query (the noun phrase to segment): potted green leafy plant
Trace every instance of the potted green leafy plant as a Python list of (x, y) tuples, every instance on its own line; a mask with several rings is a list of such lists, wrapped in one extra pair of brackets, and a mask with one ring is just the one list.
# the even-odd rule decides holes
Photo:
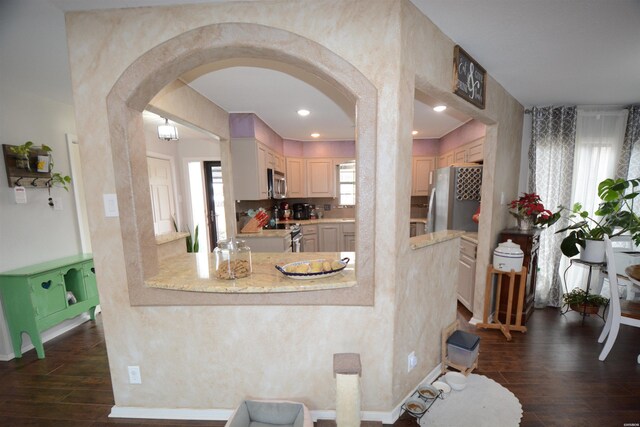
[(8, 149), (16, 156), (16, 167), (23, 169), (31, 170), (31, 165), (30, 156), (32, 152), (42, 152), (46, 153), (46, 156), (50, 156), (52, 150), (48, 145), (35, 146), (32, 141), (28, 141), (23, 144), (16, 146), (12, 146)]
[(593, 294), (589, 294), (584, 290), (575, 287), (571, 292), (564, 295), (563, 298), (563, 302), (570, 307), (573, 311), (584, 312), (590, 314), (595, 314), (599, 312), (600, 307), (608, 304), (609, 300), (599, 295)]
[(561, 206), (559, 212), (570, 224), (555, 233), (570, 232), (561, 242), (561, 252), (568, 257), (572, 257), (580, 253), (583, 260), (591, 262), (604, 262), (604, 234), (613, 237), (628, 233), (636, 245), (640, 245), (640, 218), (633, 212), (633, 204), (639, 193), (640, 178), (626, 180), (620, 179), (606, 179), (598, 185), (598, 195), (602, 201), (593, 216), (583, 209), (581, 203), (576, 203), (570, 210)]

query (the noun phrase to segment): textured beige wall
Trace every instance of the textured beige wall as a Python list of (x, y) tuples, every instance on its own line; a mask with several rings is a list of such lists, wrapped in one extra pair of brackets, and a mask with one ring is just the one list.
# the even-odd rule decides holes
[[(489, 82), (489, 106), (483, 114), (450, 94), (452, 43), (406, 1), (380, 0), (282, 1), (275, 1), (70, 13), (66, 17), (79, 138), (85, 141), (81, 154), (91, 174), (85, 177), (89, 214), (115, 399), (118, 406), (162, 408), (234, 408), (243, 397), (289, 398), (303, 401), (313, 409), (334, 408), (333, 353), (360, 352), (362, 360), (363, 410), (388, 411), (438, 363), (435, 345), (443, 322), (456, 313), (448, 271), (457, 267), (457, 240), (416, 251), (409, 251), (409, 202), (413, 83), (414, 74), (421, 89), (435, 94), (486, 123), (515, 118), (516, 106), (496, 83)], [(309, 39), (310, 56), (318, 51), (315, 42), (352, 64), (377, 89), (377, 110), (374, 115), (364, 110), (358, 111), (361, 136), (358, 141), (359, 177), (367, 188), (359, 202), (372, 209), (358, 213), (359, 232), (358, 247), (358, 275), (375, 277), (374, 306), (357, 307), (319, 306), (213, 306), (131, 307), (129, 285), (154, 272), (156, 261), (149, 242), (153, 242), (149, 202), (144, 200), (144, 180), (135, 181), (143, 162), (140, 147), (119, 144), (121, 139), (141, 141), (141, 104), (107, 111), (106, 99), (121, 75), (137, 73), (127, 68), (152, 48), (169, 46), (171, 38), (207, 25), (226, 22), (244, 22), (282, 29)], [(410, 377), (402, 373), (405, 348), (413, 342), (419, 343), (423, 361)], [(103, 218), (101, 193), (115, 193), (117, 187), (122, 218)], [(153, 98), (153, 83), (114, 94), (115, 98), (143, 100)], [(275, 59), (288, 60), (289, 38), (269, 40)], [(143, 385), (128, 386), (126, 365), (141, 366)], [(219, 37), (229, 37), (235, 26), (222, 28)], [(416, 308), (424, 312), (420, 319), (407, 313)], [(158, 73), (170, 77), (172, 69), (160, 68)], [(427, 281), (429, 288), (415, 286), (417, 281)], [(374, 140), (374, 147), (359, 143)], [(322, 57), (317, 67), (330, 60)], [(506, 124), (505, 135), (513, 130)], [(336, 70), (326, 69), (327, 77)]]

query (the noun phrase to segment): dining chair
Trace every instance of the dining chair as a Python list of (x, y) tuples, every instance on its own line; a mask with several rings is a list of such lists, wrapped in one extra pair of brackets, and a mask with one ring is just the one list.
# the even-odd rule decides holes
[[(604, 361), (608, 355), (617, 337), (621, 324), (640, 328), (640, 304), (625, 300), (620, 300), (617, 275), (612, 244), (608, 236), (604, 236), (607, 262), (607, 270), (610, 287), (610, 291), (611, 297), (606, 322), (598, 340), (599, 343), (606, 342), (599, 356), (599, 361)], [(640, 354), (636, 362), (640, 363)]]

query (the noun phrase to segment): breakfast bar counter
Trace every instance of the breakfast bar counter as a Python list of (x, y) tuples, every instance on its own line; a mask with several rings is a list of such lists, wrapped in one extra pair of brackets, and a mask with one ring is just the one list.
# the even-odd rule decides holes
[[(188, 253), (160, 261), (158, 274), (145, 280), (145, 286), (149, 287), (181, 291), (219, 293), (274, 293), (312, 291), (353, 287), (357, 284), (355, 272), (355, 252), (320, 252), (316, 253), (252, 253), (252, 274), (247, 277), (233, 280), (219, 279), (216, 274), (215, 255), (205, 253)], [(293, 279), (276, 270), (275, 265), (282, 266), (292, 262), (323, 259), (328, 260), (340, 260), (344, 258), (349, 258), (349, 263), (343, 270), (333, 275), (322, 276), (309, 280)]]
[(462, 237), (466, 233), (462, 231), (450, 230), (444, 230), (442, 231), (438, 231), (417, 236), (410, 238), (410, 243), (411, 249), (418, 249), (433, 245), (453, 239)]

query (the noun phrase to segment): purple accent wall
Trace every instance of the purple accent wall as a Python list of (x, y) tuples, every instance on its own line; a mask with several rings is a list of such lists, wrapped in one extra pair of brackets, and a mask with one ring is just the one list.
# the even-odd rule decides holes
[(477, 120), (472, 120), (444, 136), (440, 140), (440, 144), (439, 153), (445, 153), (467, 143), (482, 137), (486, 135), (486, 126)]
[(355, 158), (356, 153), (355, 148), (355, 141), (305, 141), (303, 144), (303, 152), (305, 158), (337, 157), (342, 157)]
[(230, 136), (233, 138), (247, 138), (254, 137), (264, 144), (278, 153), (283, 153), (283, 139), (254, 113), (229, 113)]
[(303, 144), (301, 141), (289, 140), (285, 139), (283, 142), (284, 150), (283, 152), (286, 157), (296, 157), (300, 158), (304, 156)]
[(438, 156), (440, 144), (440, 140), (436, 138), (431, 139), (413, 139), (412, 154), (414, 156)]
[(230, 138), (240, 138), (255, 137), (254, 122), (255, 114), (251, 113), (230, 113), (229, 116)]

